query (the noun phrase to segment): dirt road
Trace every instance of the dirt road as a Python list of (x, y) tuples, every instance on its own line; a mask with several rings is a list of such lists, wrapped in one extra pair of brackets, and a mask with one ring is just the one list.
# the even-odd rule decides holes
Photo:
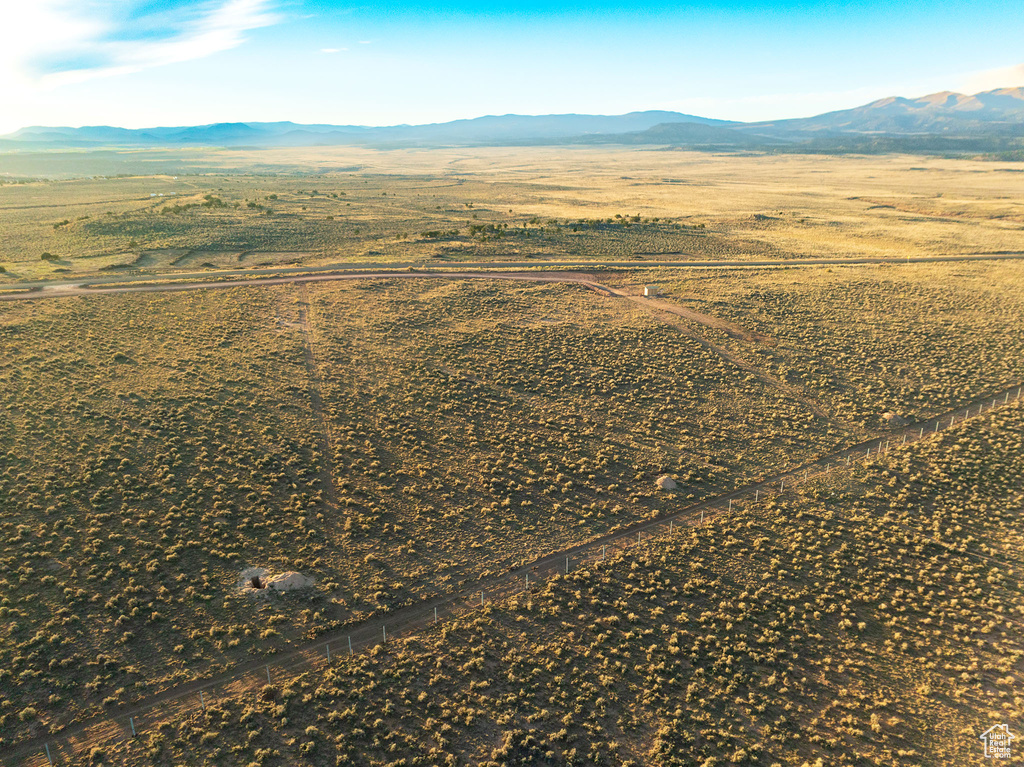
[(0, 294), (0, 300), (32, 300), (131, 293), (168, 292), (240, 287), (259, 287), (273, 285), (345, 280), (390, 279), (482, 279), (516, 281), (573, 283), (584, 285), (606, 295), (616, 294), (609, 288), (594, 282), (591, 276), (567, 272), (444, 272), (405, 271), (401, 272), (362, 272), (330, 274), (300, 274), (295, 276), (230, 280), (163, 283), (153, 283), (137, 285), (116, 285), (105, 287), (90, 287), (93, 283), (58, 284), (24, 292)]
[(72, 296), (75, 288), (106, 285), (122, 286), (126, 283), (143, 283), (169, 279), (196, 282), (232, 278), (245, 278), (249, 281), (260, 280), (262, 284), (276, 284), (265, 278), (290, 276), (297, 277), (316, 275), (359, 275), (372, 278), (374, 272), (387, 272), (389, 276), (410, 269), (434, 271), (441, 269), (475, 270), (530, 269), (578, 269), (585, 270), (607, 268), (655, 269), (660, 268), (710, 269), (781, 268), (885, 264), (896, 265), (926, 263), (1010, 260), (1024, 258), (1024, 251), (943, 256), (916, 256), (904, 258), (832, 258), (744, 261), (711, 261), (689, 260), (667, 261), (532, 261), (440, 263), (435, 262), (365, 263), (346, 263), (304, 267), (280, 267), (202, 271), (198, 272), (129, 274), (73, 279), (38, 281), (0, 284), (0, 291), (67, 288)]

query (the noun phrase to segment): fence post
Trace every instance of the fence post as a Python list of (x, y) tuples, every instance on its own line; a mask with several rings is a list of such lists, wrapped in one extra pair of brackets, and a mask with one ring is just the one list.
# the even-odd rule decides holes
[(704, 510), (702, 507), (701, 512), (700, 524), (703, 525), (704, 517)]
[(606, 560), (606, 550), (607, 546), (605, 543), (602, 547), (602, 560)]
[(204, 696), (202, 691), (200, 691), (201, 704), (201, 708), (204, 712), (205, 710), (205, 701)]
[(730, 498), (729, 500), (729, 504), (728, 511), (731, 512), (732, 507), (733, 503), (733, 499)]
[(266, 668), (267, 679), (268, 681), (268, 685), (272, 684), (270, 671), (268, 663), (265, 668)]
[(328, 663), (330, 663), (330, 652), (329, 643), (325, 643), (325, 647), (327, 656)]
[[(434, 606), (434, 623), (438, 623), (438, 617), (437, 606)], [(528, 573), (527, 575), (527, 585), (528, 583)]]
[(383, 640), (386, 644), (387, 639), (386, 638), (386, 625), (382, 624)]
[(48, 743), (47, 742), (44, 746), (49, 765), (53, 766), (53, 761), (48, 747)]
[(755, 503), (757, 503), (759, 496), (759, 489), (757, 488), (755, 488)]
[(637, 544), (639, 545), (641, 541), (641, 531), (638, 530), (637, 537)]
[(569, 570), (569, 558), (570, 557), (566, 556), (565, 565), (565, 573), (568, 574)]
[(484, 592), (482, 589), (481, 594), (481, 607), (484, 606)]
[(784, 488), (784, 478), (780, 480), (780, 493), (783, 492)]
[[(671, 535), (674, 529), (674, 524), (673, 520), (670, 520), (670, 535)], [(731, 505), (731, 500), (730, 503)]]
[(129, 717), (130, 724), (132, 732), (132, 736), (133, 738), (137, 737), (136, 732), (136, 730), (134, 724), (134, 717)]
[(350, 634), (348, 637), (348, 646), (350, 654), (351, 655), (353, 654), (353, 650), (351, 636)]
[(923, 438), (924, 427), (922, 426), (920, 430), (920, 433), (919, 438)]

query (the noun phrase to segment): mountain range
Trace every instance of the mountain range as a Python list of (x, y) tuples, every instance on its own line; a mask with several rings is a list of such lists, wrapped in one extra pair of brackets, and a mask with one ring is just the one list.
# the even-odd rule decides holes
[(714, 119), (668, 111), (644, 111), (615, 116), (569, 114), (534, 116), (515, 115), (489, 116), (435, 124), (376, 127), (282, 122), (237, 122), (197, 126), (130, 129), (105, 126), (80, 127), (26, 127), (0, 138), (0, 150), (32, 150), (62, 148), (212, 146), (239, 147), (365, 145), (386, 147), (407, 146), (543, 144), (638, 144), (718, 148), (772, 148), (782, 150), (888, 147), (887, 151), (898, 151), (901, 144), (943, 147), (936, 151), (1016, 149), (1024, 135), (1024, 87), (998, 89), (972, 95), (944, 92), (913, 99), (890, 97), (855, 108), (804, 118), (746, 123)]

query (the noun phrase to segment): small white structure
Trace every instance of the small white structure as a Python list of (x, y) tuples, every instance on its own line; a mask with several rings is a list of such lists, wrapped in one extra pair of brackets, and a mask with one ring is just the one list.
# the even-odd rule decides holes
[(674, 490), (678, 487), (676, 481), (666, 474), (657, 479), (656, 484), (659, 490)]
[(658, 295), (659, 291), (658, 286), (654, 285), (645, 285), (643, 289), (643, 294), (645, 297), (649, 297)]

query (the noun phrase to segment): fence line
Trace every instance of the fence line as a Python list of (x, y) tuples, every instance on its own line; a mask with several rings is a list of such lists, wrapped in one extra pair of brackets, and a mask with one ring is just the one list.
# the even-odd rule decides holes
[(779, 497), (788, 488), (829, 476), (833, 468), (845, 469), (853, 461), (865, 460), (956, 426), (959, 422), (1021, 399), (1024, 386), (1017, 385), (931, 419), (898, 427), (888, 434), (851, 446), (790, 470), (647, 521), (635, 523), (617, 531), (519, 566), (482, 589), (478, 586), (368, 621), (343, 632), (333, 632), (306, 647), (295, 649), (275, 660), (252, 662), (242, 671), (228, 672), (225, 678), (189, 683), (184, 691), (167, 690), (154, 704), (128, 708), (17, 746), (2, 763), (24, 767), (57, 765), (62, 758), (69, 761), (88, 748), (110, 740), (132, 738), (170, 718), (204, 711), (217, 697), (229, 697), (291, 679), (308, 671), (329, 667), (337, 657), (349, 655), (422, 631), (443, 619), (472, 613), (500, 600), (532, 590), (545, 578), (568, 574), (582, 565), (607, 559), (608, 555), (650, 542), (656, 536), (702, 525), (731, 511), (736, 500), (759, 502)]

